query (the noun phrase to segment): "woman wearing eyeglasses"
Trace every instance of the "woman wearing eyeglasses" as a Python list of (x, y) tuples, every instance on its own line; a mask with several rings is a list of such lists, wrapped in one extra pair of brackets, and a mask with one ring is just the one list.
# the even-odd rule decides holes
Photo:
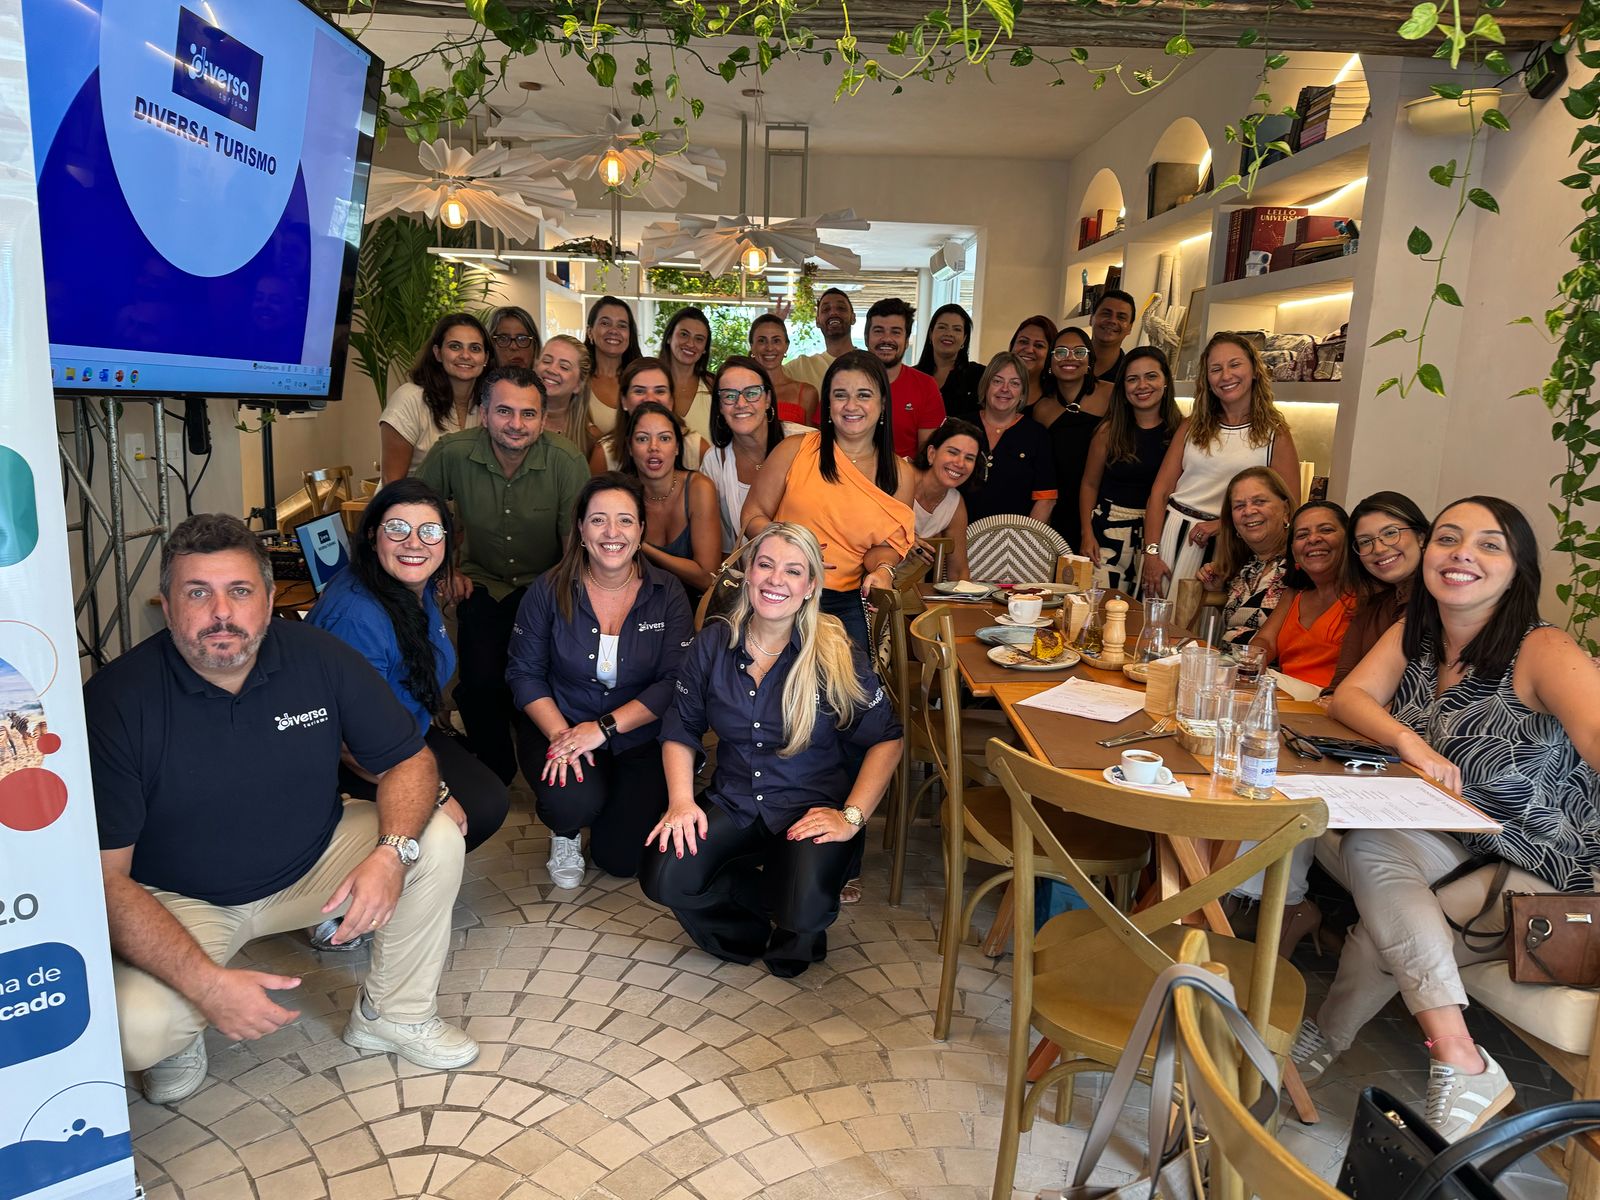
[(381, 477), (386, 484), (415, 473), (435, 442), (445, 434), (479, 426), (476, 386), (488, 362), (490, 338), (480, 320), (466, 313), (450, 313), (439, 319), (412, 367), (408, 381), (390, 392), (379, 420)]
[[(442, 782), (441, 807), (462, 830), (469, 852), (496, 831), (507, 815), (507, 790), (496, 774), (480, 761), (443, 717), (444, 685), (455, 671), (456, 655), (445, 630), (435, 592), (452, 557), (453, 529), (446, 505), (429, 485), (409, 477), (384, 486), (369, 502), (354, 540), (349, 568), (333, 578), (306, 619), (362, 652), (412, 715), (437, 761)], [(376, 799), (376, 782), (347, 759), (341, 770), (341, 788), (355, 796)]]
[(515, 366), (533, 370), (541, 351), (541, 342), (536, 323), (526, 309), (512, 305), (495, 308), (489, 319), (490, 338), (496, 365), (500, 367)]
[(1351, 543), (1361, 568), (1357, 583), (1358, 605), (1344, 640), (1329, 690), (1335, 689), (1387, 631), (1404, 616), (1420, 568), (1428, 530), (1427, 518), (1411, 498), (1395, 491), (1380, 491), (1360, 501), (1351, 513)]
[[(738, 355), (727, 358), (714, 378), (711, 429), (713, 448), (703, 457), (699, 470), (715, 484), (721, 520), (723, 556), (729, 555), (740, 542), (739, 525), (743, 505), (768, 456), (784, 437), (807, 432), (809, 426), (780, 420), (781, 403), (770, 374), (755, 357)], [(752, 338), (756, 338), (759, 326), (752, 325)]]
[(1093, 369), (1093, 349), (1090, 334), (1077, 326), (1060, 329), (1053, 342), (1041, 386), (1041, 395), (1028, 413), (1048, 431), (1061, 503), (1053, 510), (1051, 524), (1072, 545), (1081, 549), (1082, 524), (1079, 511), (1079, 496), (1092, 441), (1112, 405), (1112, 383), (1097, 381)]

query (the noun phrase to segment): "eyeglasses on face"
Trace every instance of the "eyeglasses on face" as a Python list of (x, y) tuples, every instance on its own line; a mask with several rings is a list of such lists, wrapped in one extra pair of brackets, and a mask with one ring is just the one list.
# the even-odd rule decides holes
[(515, 335), (495, 334), (492, 340), (496, 346), (503, 349), (513, 346), (519, 349), (525, 349), (533, 345), (534, 340), (530, 335), (524, 334)]
[(1358, 556), (1366, 557), (1380, 548), (1392, 548), (1397, 545), (1403, 534), (1407, 531), (1407, 526), (1388, 526), (1374, 535), (1355, 538), (1354, 546)]
[(741, 399), (752, 405), (761, 403), (766, 395), (766, 388), (762, 385), (758, 384), (739, 389), (720, 389), (717, 393), (717, 398), (720, 404), (731, 407), (739, 403)]
[(445, 528), (440, 522), (425, 522), (415, 527), (403, 519), (396, 517), (385, 520), (379, 527), (387, 537), (394, 542), (404, 542), (415, 531), (420, 541), (427, 545), (437, 545), (445, 539)]
[(1089, 356), (1089, 348), (1084, 346), (1057, 346), (1050, 351), (1052, 358), (1059, 361), (1069, 359), (1086, 360)]

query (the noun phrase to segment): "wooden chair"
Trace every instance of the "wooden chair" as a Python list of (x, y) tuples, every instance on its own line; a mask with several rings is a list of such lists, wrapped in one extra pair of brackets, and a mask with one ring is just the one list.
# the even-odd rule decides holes
[(355, 498), (353, 490), (353, 468), (346, 465), (307, 471), (303, 472), (303, 483), (310, 506), (310, 517), (317, 517), (341, 511), (344, 503)]
[(972, 579), (1039, 583), (1055, 579), (1058, 557), (1071, 551), (1068, 543), (1049, 525), (1030, 517), (1003, 514), (982, 518), (969, 524), (967, 532), (968, 564)]
[(1199, 578), (1189, 578), (1178, 582), (1173, 591), (1174, 606), (1173, 615), (1176, 628), (1186, 630), (1198, 630), (1197, 620), (1203, 609), (1211, 608), (1221, 609), (1227, 600), (1224, 592), (1207, 590)]
[[(1192, 1100), (1211, 1139), (1211, 1196), (1229, 1200), (1234, 1196), (1294, 1197), (1306, 1200), (1344, 1200), (1344, 1194), (1311, 1170), (1278, 1141), (1273, 1131), (1254, 1119), (1241, 1098), (1237, 1050), (1230, 1034), (1215, 1015), (1211, 1001), (1186, 988), (1177, 993), (1174, 1004), (1186, 1095)], [(1198, 929), (1187, 932), (1179, 945), (1178, 961), (1202, 965), (1227, 977), (1227, 968), (1212, 961), (1207, 933)]]
[[(939, 700), (939, 708), (923, 705), (923, 741), (945, 789), (943, 828), (946, 892), (940, 936), (943, 963), (934, 1033), (941, 1040), (949, 1036), (960, 947), (964, 943), (977, 905), (995, 888), (1006, 887), (989, 941), (1003, 946), (1010, 929), (1014, 856), (1008, 798), (997, 785), (968, 787), (973, 780), (990, 778), (968, 722), (974, 714), (963, 714), (949, 608), (940, 606), (914, 619), (909, 631), (929, 680), (925, 689)], [(1086, 869), (1099, 878), (1112, 881), (1125, 902), (1130, 899), (1134, 880), (1149, 858), (1149, 838), (1142, 833), (1078, 818), (1056, 809), (1045, 816), (1058, 839), (1074, 846)], [(965, 896), (965, 875), (968, 862), (974, 860), (1003, 868)], [(1038, 874), (1053, 874), (1048, 863), (1026, 854)]]
[(953, 547), (953, 539), (946, 537), (920, 539), (932, 548), (933, 556), (927, 577), (930, 582), (941, 582), (946, 580), (949, 555)]
[[(1088, 909), (1059, 914), (1034, 933), (1034, 856), (1016, 856), (1013, 989), (1005, 1103), (994, 1188), (995, 1198), (1010, 1198), (1020, 1134), (1030, 1128), (1039, 1102), (1050, 1087), (1062, 1083), (1056, 1118), (1065, 1119), (1072, 1077), (1079, 1072), (1109, 1070), (1121, 1053), (1140, 1004), (1157, 974), (1173, 961), (1185, 929), (1177, 923), (1266, 869), (1256, 944), (1219, 936), (1211, 940), (1211, 958), (1226, 965), (1243, 1001), (1240, 1005), (1276, 1055), (1286, 1057), (1302, 1017), (1306, 992), (1302, 977), (1276, 954), (1293, 847), (1323, 832), (1327, 814), (1321, 799), (1262, 802), (1234, 798), (1175, 797), (1120, 788), (1051, 767), (996, 740), (988, 748), (988, 762), (1009, 799), (1014, 842), (1030, 836), (1042, 847), (1052, 876), (1065, 878), (1088, 904)], [(1053, 808), (1082, 820), (1111, 822), (1154, 835), (1260, 843), (1164, 900), (1131, 915), (1116, 907), (1091, 880), (1091, 869), (1057, 835), (1047, 815)], [(1043, 1071), (1029, 1087), (1029, 1038), (1034, 1028), (1060, 1049), (1064, 1061)]]
[(916, 731), (924, 726), (927, 697), (918, 670), (914, 672), (908, 651), (907, 620), (924, 609), (916, 590), (870, 589), (868, 598), (873, 610), (868, 632), (873, 646), (878, 648), (877, 662), (881, 678), (904, 728), (901, 759), (888, 795), (889, 805), (885, 829), (885, 847), (892, 853), (888, 897), (891, 907), (901, 904), (907, 842), (916, 807), (912, 789), (912, 764), (930, 759), (920, 753), (926, 740), (917, 738)]

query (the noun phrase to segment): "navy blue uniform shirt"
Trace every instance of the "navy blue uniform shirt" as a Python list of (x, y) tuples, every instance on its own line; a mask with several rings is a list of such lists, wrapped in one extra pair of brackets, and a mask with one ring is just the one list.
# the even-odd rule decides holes
[(100, 845), (105, 850), (134, 846), (131, 876), (137, 882), (222, 906), (238, 906), (272, 895), (303, 877), (325, 851), (343, 811), (337, 784), (341, 742), (365, 769), (379, 775), (424, 748), (415, 720), (362, 655), (329, 633), (299, 622), (274, 619), (238, 696), (206, 682), (183, 659), (167, 630), (155, 634), (93, 676), (83, 688)]
[(681, 582), (674, 576), (641, 559), (643, 580), (619, 632), (616, 686), (610, 689), (596, 677), (600, 628), (581, 577), (573, 581), (572, 620), (563, 619), (555, 600), (553, 572), (541, 576), (529, 587), (520, 604), (510, 640), (506, 680), (519, 711), (538, 699), (551, 698), (570, 725), (591, 721), (636, 699), (658, 719), (614, 737), (612, 749), (620, 752), (656, 739), (660, 717), (670, 708), (673, 677), (692, 636), (692, 615)]
[(798, 630), (758, 685), (748, 675), (753, 660), (742, 644), (729, 648), (729, 625), (719, 618), (708, 621), (684, 657), (673, 705), (663, 723), (661, 738), (699, 748), (708, 729), (718, 735), (716, 770), (707, 796), (745, 828), (759, 816), (773, 832), (784, 832), (811, 807), (843, 808), (854, 782), (847, 772), (846, 745), (864, 749), (901, 737), (902, 727), (876, 673), (863, 652), (851, 647), (856, 677), (868, 700), (843, 730), (821, 694), (810, 744), (790, 759), (778, 756), (786, 741), (783, 717), (783, 689), (799, 649)]

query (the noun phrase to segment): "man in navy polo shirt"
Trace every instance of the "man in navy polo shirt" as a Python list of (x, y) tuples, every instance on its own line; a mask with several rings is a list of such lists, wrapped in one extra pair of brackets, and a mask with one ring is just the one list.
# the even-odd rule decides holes
[[(91, 678), (84, 691), (124, 1063), (143, 1072), (147, 1098), (173, 1104), (198, 1090), (208, 1072), (203, 1032), (209, 1024), (230, 1039), (259, 1039), (298, 1017), (268, 994), (297, 987), (299, 979), (226, 965), (246, 942), (343, 913), (340, 939), (375, 930), (371, 967), (342, 1037), (356, 1048), (394, 1052), (421, 1066), (444, 1070), (473, 1062), (479, 1049), (465, 1033), (437, 1018), (437, 987), (448, 949), (451, 913), (461, 876), (465, 844), (455, 823), (435, 810), (439, 775), (411, 717), (361, 655), (333, 636), (300, 622), (273, 620), (271, 566), (255, 535), (235, 517), (202, 513), (174, 529), (162, 555), (160, 590), (168, 627)], [(379, 780), (377, 802), (340, 801), (337, 783), (341, 747)]]

